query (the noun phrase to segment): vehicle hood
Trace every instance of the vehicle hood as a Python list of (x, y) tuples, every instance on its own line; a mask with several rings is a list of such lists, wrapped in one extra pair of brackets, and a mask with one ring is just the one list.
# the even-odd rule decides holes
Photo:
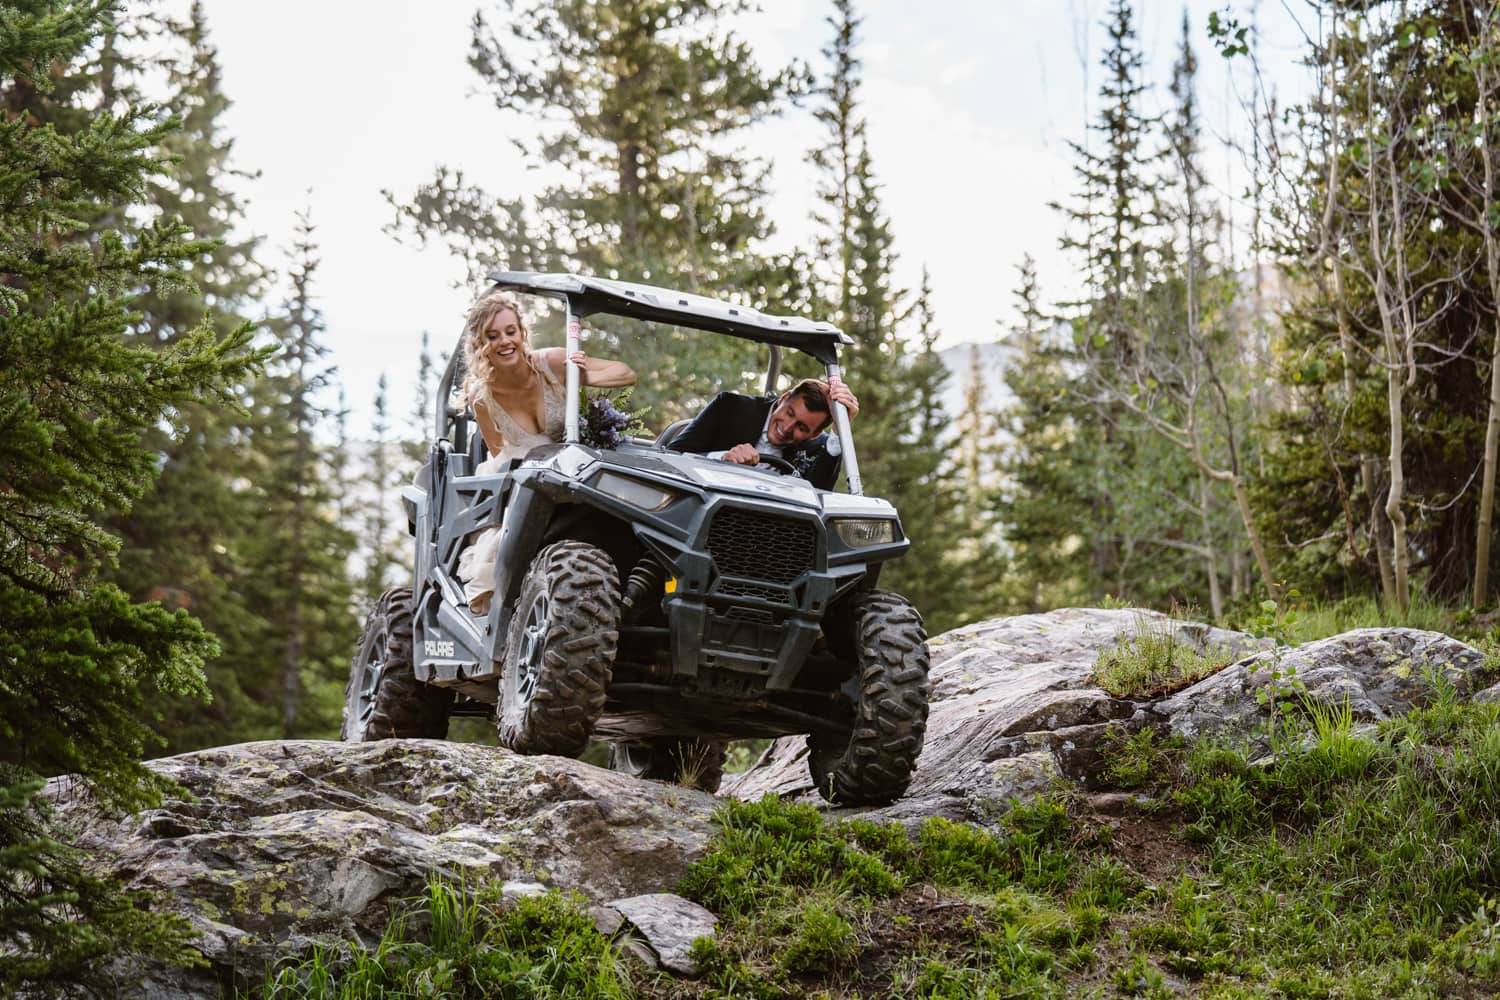
[(800, 478), (780, 474), (772, 470), (745, 466), (695, 455), (645, 450), (622, 450), (611, 454), (606, 461), (609, 466), (625, 473), (640, 473), (668, 485), (673, 481), (686, 481), (713, 493), (727, 493), (780, 501), (816, 510), (822, 510), (822, 496), (828, 496)]

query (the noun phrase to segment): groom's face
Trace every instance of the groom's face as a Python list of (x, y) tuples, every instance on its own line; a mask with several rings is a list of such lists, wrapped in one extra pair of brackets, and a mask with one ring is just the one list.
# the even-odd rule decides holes
[(800, 444), (817, 435), (827, 415), (809, 410), (801, 397), (788, 394), (781, 397), (775, 405), (770, 416), (767, 431), (767, 437), (771, 444), (784, 448)]

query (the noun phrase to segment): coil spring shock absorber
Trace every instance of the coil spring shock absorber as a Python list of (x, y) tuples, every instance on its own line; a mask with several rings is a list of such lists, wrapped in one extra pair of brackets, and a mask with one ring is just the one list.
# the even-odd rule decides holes
[(651, 598), (661, 594), (667, 571), (654, 558), (647, 556), (638, 561), (632, 569), (626, 581), (623, 598), (622, 623), (635, 623), (646, 609)]

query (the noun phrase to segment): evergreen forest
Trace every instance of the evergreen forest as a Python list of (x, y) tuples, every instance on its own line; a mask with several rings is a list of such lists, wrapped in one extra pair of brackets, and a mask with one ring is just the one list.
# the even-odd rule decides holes
[[(1011, 289), (968, 366), (944, 364), (945, 324), (929, 276), (903, 282), (901, 226), (887, 208), (867, 125), (883, 111), (867, 94), (861, 0), (825, 0), (824, 33), (793, 61), (772, 65), (730, 28), (751, 0), (476, 0), (466, 59), (476, 93), (537, 123), (535, 133), (493, 139), (548, 180), (531, 194), (487, 189), (483, 163), (442, 162), (420, 186), (385, 190), (391, 241), (441, 251), (477, 294), (489, 269), (579, 272), (690, 290), (781, 314), (827, 319), (853, 338), (841, 361), (862, 406), (855, 428), (865, 488), (896, 504), (913, 546), (880, 580), (920, 608), (930, 635), (989, 618), (1077, 605), (1170, 609), (1231, 628), (1315, 615), (1483, 632), (1500, 619), (1495, 485), (1500, 442), (1500, 6), (1489, 0), (1298, 0), (1308, 89), (1292, 104), (1263, 88), (1252, 9), (1183, 10), (1169, 75), (1148, 76), (1136, 0), (1107, 0), (1087, 55), (1094, 110), (1069, 143), (1072, 194), (1052, 205), (1057, 229), (1032, 237), (1069, 254), (1078, 287), (1050, 290), (1032, 258), (992, 261)], [(367, 609), (412, 573), (400, 493), (427, 449), (435, 385), (456, 330), (417, 337), (384, 360), (390, 372), (417, 372), (414, 394), (350, 400), (320, 302), (321, 235), (312, 198), (287, 247), (251, 235), (241, 198), (259, 167), (237, 156), (211, 20), (203, 5), (111, 0), (0, 0), (0, 993), (86, 982), (107, 955), (188, 956), (186, 925), (122, 893), (51, 827), (44, 783), (63, 775), (111, 809), (149, 806), (167, 787), (141, 762), (165, 754), (260, 739), (337, 738), (349, 663)], [(597, 349), (659, 376), (634, 394), (653, 430), (697, 411), (721, 388), (741, 389), (765, 363), (741, 342), (640, 335), (625, 323)], [(817, 235), (794, 250), (772, 249), (774, 166), (748, 138), (798, 118), (812, 122)], [(1205, 122), (1198, 77), (1207, 60), (1230, 60), (1246, 84), (1234, 148), (1249, 185), (1226, 192), (1205, 166), (1223, 135)], [(1003, 405), (988, 405), (977, 350), (1004, 347)], [(538, 339), (557, 344), (557, 317), (541, 317)], [(352, 407), (375, 415), (351, 434)]]

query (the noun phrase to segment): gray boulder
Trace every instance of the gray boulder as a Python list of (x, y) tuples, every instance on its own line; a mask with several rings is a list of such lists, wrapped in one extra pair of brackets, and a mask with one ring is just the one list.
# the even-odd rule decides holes
[[(1361, 630), (1287, 650), (1262, 639), (1140, 610), (1065, 609), (1048, 613), (990, 620), (932, 638), (931, 706), (925, 747), (906, 796), (895, 804), (867, 811), (873, 818), (916, 823), (932, 815), (991, 824), (1013, 799), (1066, 783), (1087, 790), (1102, 787), (1104, 735), (1150, 726), (1185, 735), (1209, 735), (1253, 743), (1265, 727), (1272, 704), (1257, 693), (1297, 689), (1313, 700), (1350, 706), (1356, 720), (1377, 721), (1406, 710), (1431, 692), (1430, 673), (1443, 672), (1467, 695), (1484, 660), (1473, 648), (1441, 634), (1405, 629)], [(1114, 698), (1091, 682), (1100, 653), (1147, 630), (1157, 636), (1171, 635), (1201, 651), (1217, 647), (1237, 662), (1192, 686), (1155, 702)], [(750, 800), (769, 793), (819, 803), (808, 774), (803, 738), (778, 739), (753, 769), (726, 782), (721, 792)]]
[(691, 956), (692, 943), (698, 938), (714, 936), (718, 920), (712, 912), (697, 904), (671, 893), (652, 893), (615, 901), (609, 905), (628, 925), (644, 939), (657, 963), (666, 970), (685, 976), (696, 976), (699, 970)]
[(420, 895), (433, 874), (452, 880), (501, 880), (511, 896), (562, 887), (602, 902), (674, 888), (706, 843), (715, 799), (705, 793), (631, 778), (568, 759), (518, 756), (493, 747), (421, 740), (359, 744), (318, 741), (258, 742), (153, 760), (150, 767), (180, 783), (190, 794), (136, 817), (98, 816), (59, 783), (52, 790), (59, 813), (77, 832), (77, 843), (127, 877), (129, 888), (157, 890), (204, 935), (200, 947), (211, 966), (197, 970), (152, 970), (142, 996), (218, 997), (237, 975), (254, 979), (276, 960), (340, 942), (375, 943), (385, 929), (394, 903)]
[(1375, 723), (1402, 715), (1432, 696), (1441, 677), (1453, 685), (1457, 696), (1465, 701), (1475, 695), (1476, 681), (1484, 675), (1484, 656), (1478, 650), (1441, 633), (1401, 628), (1355, 630), (1295, 647), (1269, 650), (1238, 662), (1184, 690), (1146, 707), (1151, 716), (1173, 733), (1189, 737), (1220, 737), (1245, 742), (1267, 751), (1266, 727), (1276, 702), (1313, 703), (1348, 712), (1356, 722)]

